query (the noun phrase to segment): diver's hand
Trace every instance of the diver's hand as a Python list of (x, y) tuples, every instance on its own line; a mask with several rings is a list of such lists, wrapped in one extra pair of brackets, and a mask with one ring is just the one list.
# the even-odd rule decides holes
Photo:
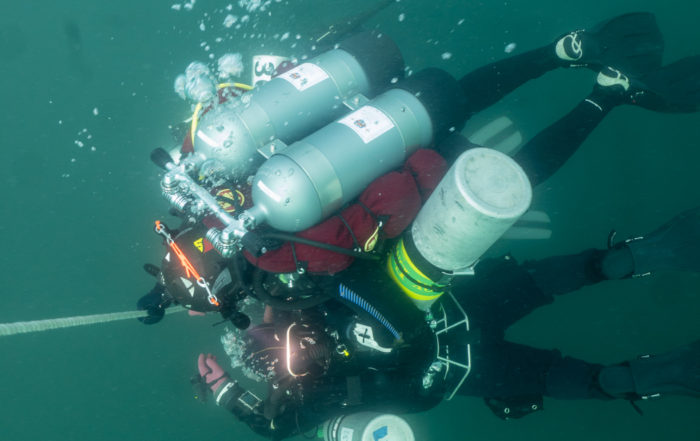
[(161, 285), (157, 283), (149, 293), (140, 298), (137, 303), (137, 309), (147, 311), (148, 315), (145, 317), (138, 318), (138, 320), (147, 325), (154, 324), (160, 321), (163, 317), (165, 313), (165, 308), (170, 305), (170, 301), (163, 298), (163, 295), (166, 289)]
[(214, 393), (225, 382), (229, 380), (228, 374), (221, 368), (212, 354), (206, 354), (201, 353), (198, 358), (198, 367), (200, 375), (204, 378), (206, 383)]

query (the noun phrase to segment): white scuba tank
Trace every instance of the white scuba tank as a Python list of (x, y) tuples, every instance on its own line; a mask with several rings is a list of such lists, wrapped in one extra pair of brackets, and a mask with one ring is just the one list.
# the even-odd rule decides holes
[(421, 209), (411, 227), (410, 233), (398, 243), (388, 260), (388, 270), (393, 279), (420, 309), (427, 310), (446, 290), (453, 275), (473, 273), (473, 267), (486, 250), (526, 212), (532, 200), (532, 190), (528, 179), (521, 167), (506, 155), (493, 149), (481, 148), (472, 148), (460, 155)]
[(404, 419), (396, 415), (390, 414), (383, 414), (372, 412), (362, 412), (353, 414), (338, 416), (326, 422), (323, 427), (323, 441), (414, 441), (415, 439), (412, 429)]

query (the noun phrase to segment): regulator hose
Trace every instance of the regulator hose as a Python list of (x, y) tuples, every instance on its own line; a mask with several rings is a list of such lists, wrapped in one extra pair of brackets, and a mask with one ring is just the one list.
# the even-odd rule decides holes
[(376, 253), (357, 251), (336, 246), (304, 238), (290, 234), (275, 232), (265, 232), (259, 236), (264, 239), (275, 239), (303, 244), (346, 255), (361, 259), (372, 260), (380, 260), (382, 256), (380, 254)]

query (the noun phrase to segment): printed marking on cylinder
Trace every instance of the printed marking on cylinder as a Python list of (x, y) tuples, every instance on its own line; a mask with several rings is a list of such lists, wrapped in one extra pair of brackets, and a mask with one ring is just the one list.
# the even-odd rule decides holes
[(388, 436), (388, 425), (387, 427), (386, 425), (381, 427), (373, 432), (373, 437), (374, 441), (380, 441), (387, 436)]
[(446, 233), (444, 229), (441, 225), (435, 224), (431, 227), (434, 227), (432, 228), (436, 235), (440, 236), (444, 236)]
[(364, 106), (354, 112), (339, 120), (337, 122), (350, 128), (354, 132), (367, 144), (395, 127), (390, 118), (382, 111), (372, 106)]
[(338, 441), (352, 441), (354, 432), (354, 430), (350, 428), (346, 427), (342, 427), (340, 432), (340, 440)]
[(316, 65), (311, 63), (304, 63), (276, 77), (287, 81), (296, 88), (300, 92), (305, 90), (329, 78), (329, 76), (323, 69)]

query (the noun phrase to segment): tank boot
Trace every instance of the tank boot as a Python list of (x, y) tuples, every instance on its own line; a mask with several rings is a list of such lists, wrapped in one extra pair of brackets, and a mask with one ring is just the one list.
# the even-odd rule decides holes
[[(632, 238), (611, 246), (601, 262), (601, 271), (606, 278), (613, 279), (628, 277), (640, 277), (649, 275), (655, 272), (668, 270), (700, 272), (700, 216), (700, 207), (696, 207), (678, 215), (654, 231), (646, 235)], [(613, 240), (611, 236), (609, 243)]]
[(700, 340), (694, 342), (669, 352), (658, 355), (644, 355), (635, 360), (612, 366), (602, 368), (598, 376), (598, 382), (602, 391), (611, 397), (633, 400), (655, 398), (665, 395), (680, 395), (700, 397)]

